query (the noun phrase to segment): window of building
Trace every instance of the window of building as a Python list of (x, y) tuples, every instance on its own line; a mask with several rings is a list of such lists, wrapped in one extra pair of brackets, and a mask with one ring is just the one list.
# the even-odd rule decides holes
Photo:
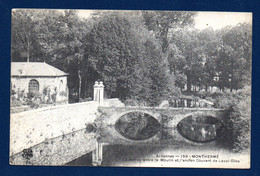
[(29, 85), (29, 93), (34, 93), (39, 91), (39, 85), (38, 81), (33, 79), (34, 80), (30, 80)]

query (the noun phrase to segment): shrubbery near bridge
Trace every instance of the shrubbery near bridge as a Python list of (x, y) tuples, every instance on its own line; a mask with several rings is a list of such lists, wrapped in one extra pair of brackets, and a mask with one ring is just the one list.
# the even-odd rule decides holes
[(245, 151), (250, 149), (250, 144), (251, 122), (251, 87), (249, 86), (245, 86), (244, 88), (234, 93), (222, 93), (224, 94), (218, 96), (215, 101), (215, 106), (219, 108), (223, 108), (227, 109), (227, 115), (223, 122), (226, 128), (225, 130), (225, 134), (222, 135), (220, 139), (221, 143), (237, 152)]

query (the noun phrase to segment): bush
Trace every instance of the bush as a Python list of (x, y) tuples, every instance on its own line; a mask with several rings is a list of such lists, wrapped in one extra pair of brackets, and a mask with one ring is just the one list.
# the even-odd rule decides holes
[(46, 96), (48, 96), (48, 94), (50, 91), (49, 87), (45, 87), (43, 90), (43, 94)]
[(67, 92), (63, 91), (58, 94), (61, 96), (67, 96)]
[(27, 92), (27, 97), (30, 101), (31, 100), (35, 98), (41, 98), (42, 94), (38, 92), (30, 92), (28, 94)]
[(32, 108), (38, 108), (40, 105), (42, 94), (38, 92), (29, 92), (31, 93), (27, 93), (27, 105), (28, 105)]
[(80, 98), (80, 102), (85, 102), (92, 101), (92, 98), (90, 97), (86, 98), (82, 98), (84, 99)]
[(13, 107), (18, 107), (22, 105), (22, 102), (17, 100), (18, 99), (12, 98), (11, 101), (10, 106)]
[(51, 98), (55, 104), (56, 101), (56, 97), (57, 93), (53, 93), (51, 96)]
[(15, 90), (12, 89), (11, 91), (11, 95), (15, 95), (16, 94)]
[(225, 124), (225, 132), (220, 139), (223, 144), (237, 152), (245, 151), (250, 149), (250, 143), (251, 121), (251, 89), (248, 85), (242, 89), (238, 91), (235, 93), (227, 93), (220, 97), (218, 97), (216, 104), (218, 108), (226, 107), (224, 108), (228, 110), (227, 111), (226, 117), (223, 121), (224, 126)]
[(32, 108), (36, 108), (37, 109), (40, 105), (40, 101), (34, 100), (29, 100), (29, 106)]
[(220, 94), (214, 98), (213, 97), (214, 101), (214, 105), (212, 105), (216, 108), (225, 109), (227, 109), (234, 105), (234, 96), (233, 98), (232, 94), (228, 93), (223, 93), (221, 94)]
[(134, 99), (128, 99), (123, 102), (126, 106), (138, 106), (143, 107), (144, 106), (148, 106), (148, 103), (146, 101)]

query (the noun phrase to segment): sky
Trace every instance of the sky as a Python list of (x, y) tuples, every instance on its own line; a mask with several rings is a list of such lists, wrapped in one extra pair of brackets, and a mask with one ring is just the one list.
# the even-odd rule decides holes
[[(209, 27), (211, 27), (214, 29), (219, 29), (228, 25), (234, 26), (235, 25), (239, 23), (247, 22), (252, 24), (252, 13), (242, 12), (198, 12), (198, 14), (195, 18), (195, 28), (202, 29)], [(87, 16), (88, 18), (93, 11), (94, 10), (79, 10), (79, 16), (87, 18)]]
[(213, 27), (213, 29), (219, 29), (225, 26), (229, 25), (233, 26), (239, 23), (247, 22), (248, 23), (252, 24), (252, 13), (238, 12), (199, 12), (196, 18), (195, 19), (195, 27), (199, 29), (203, 29), (209, 27)]

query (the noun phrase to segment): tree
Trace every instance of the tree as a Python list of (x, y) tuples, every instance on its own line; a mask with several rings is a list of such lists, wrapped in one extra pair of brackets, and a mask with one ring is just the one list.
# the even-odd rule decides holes
[(228, 26), (219, 30), (215, 31), (216, 37), (218, 39), (215, 45), (215, 50), (213, 47), (212, 50), (213, 52), (209, 53), (213, 59), (215, 66), (211, 68), (216, 72), (219, 77), (218, 83), (218, 87), (222, 90), (228, 88), (232, 92), (233, 88), (234, 90), (241, 89), (245, 85), (251, 82), (251, 38), (252, 36), (251, 25), (247, 24), (239, 24), (233, 27)]
[(187, 91), (190, 92), (191, 90), (191, 86), (194, 85), (200, 85), (200, 79), (202, 75), (202, 71), (204, 60), (204, 53), (202, 45), (201, 46), (200, 41), (198, 38), (198, 31), (189, 29), (190, 28), (185, 28), (184, 30), (180, 30), (175, 33), (173, 37), (171, 42), (175, 44), (178, 49), (177, 55), (169, 55), (168, 60), (169, 60), (170, 68), (174, 68), (174, 70), (178, 70), (178, 73), (185, 74), (187, 79)]
[(198, 39), (200, 42), (203, 58), (203, 65), (201, 69), (202, 69), (201, 82), (202, 86), (205, 87), (205, 90), (208, 91), (209, 86), (214, 86), (214, 78), (217, 74), (216, 73), (216, 62), (215, 58), (216, 54), (217, 54), (216, 49), (218, 45), (218, 39), (217, 39), (215, 31), (214, 32), (213, 28), (207, 28), (198, 32)]
[[(106, 91), (110, 97), (118, 96), (123, 100), (127, 98), (130, 94), (130, 90), (134, 85), (134, 71), (142, 52), (142, 37), (139, 37), (137, 30), (142, 30), (137, 28), (137, 27), (126, 14), (122, 14), (112, 13), (107, 14), (105, 13), (100, 16), (97, 23), (94, 26), (90, 34), (89, 39), (91, 43), (89, 47), (90, 49), (90, 57), (92, 65), (98, 73), (100, 77), (106, 84)], [(142, 29), (142, 26), (138, 27)], [(137, 20), (139, 18), (134, 18)], [(134, 22), (138, 23), (137, 21)]]
[(252, 37), (252, 28), (250, 24), (243, 23), (245, 24), (239, 24), (229, 29), (224, 31), (222, 36), (223, 44), (225, 46), (225, 50), (230, 52), (229, 57), (229, 61), (228, 68), (230, 71), (229, 76), (230, 74), (230, 92), (234, 89), (242, 88), (244, 86), (243, 83), (250, 82), (251, 82), (251, 63), (252, 45), (251, 41)]
[(173, 72), (177, 78), (179, 73), (184, 73), (187, 78), (187, 91), (191, 91), (191, 86), (199, 87), (200, 89), (204, 87), (207, 92), (209, 86), (214, 86), (215, 84), (214, 78), (218, 76), (217, 85), (223, 91), (227, 88), (231, 90), (242, 88), (245, 84), (250, 82), (250, 79), (251, 69), (251, 28), (249, 24), (239, 24), (234, 27), (226, 27), (220, 30), (214, 31), (211, 27), (203, 30), (196, 30), (188, 28), (184, 28), (184, 30), (180, 30), (175, 32), (168, 48), (168, 59), (171, 72)]
[(12, 46), (11, 53), (12, 57), (12, 61), (36, 61), (41, 59), (42, 50), (39, 44), (39, 33), (38, 28), (40, 24), (39, 22), (38, 13), (40, 13), (36, 10), (23, 10), (17, 9), (19, 10), (13, 10), (12, 13), (12, 36), (11, 34)]
[(89, 47), (90, 49), (90, 56), (93, 67), (98, 72), (99, 76), (105, 83), (105, 87), (109, 97), (118, 97), (122, 100), (133, 99), (139, 101), (144, 101), (151, 105), (158, 105), (162, 99), (167, 99), (169, 94), (176, 91), (174, 86), (175, 80), (170, 75), (167, 61), (162, 52), (160, 43), (147, 29), (142, 16), (139, 12), (126, 12), (121, 14), (108, 12), (100, 15), (90, 34), (89, 40), (93, 41)]
[(169, 42), (170, 34), (172, 32), (178, 28), (181, 28), (187, 26), (192, 26), (194, 23), (194, 18), (196, 14), (196, 12), (191, 12), (177, 11), (173, 12), (167, 11), (143, 11), (143, 16), (145, 20), (145, 24), (147, 25), (149, 30), (154, 31), (155, 36), (161, 41), (162, 51), (164, 53), (167, 51)]
[[(53, 47), (53, 51), (57, 60), (60, 63), (66, 64), (66, 69), (70, 74), (70, 80), (71, 84), (68, 85), (77, 93), (79, 102), (82, 97), (82, 87), (83, 79), (85, 84), (86, 84), (90, 67), (90, 64), (88, 56), (88, 40), (87, 36), (90, 31), (90, 27), (87, 25), (89, 24), (87, 20), (81, 19), (79, 17), (76, 10), (64, 10), (64, 16), (62, 16), (63, 27), (62, 28), (63, 36), (56, 47)], [(75, 78), (78, 81), (75, 85)], [(75, 86), (78, 86), (76, 91)]]

